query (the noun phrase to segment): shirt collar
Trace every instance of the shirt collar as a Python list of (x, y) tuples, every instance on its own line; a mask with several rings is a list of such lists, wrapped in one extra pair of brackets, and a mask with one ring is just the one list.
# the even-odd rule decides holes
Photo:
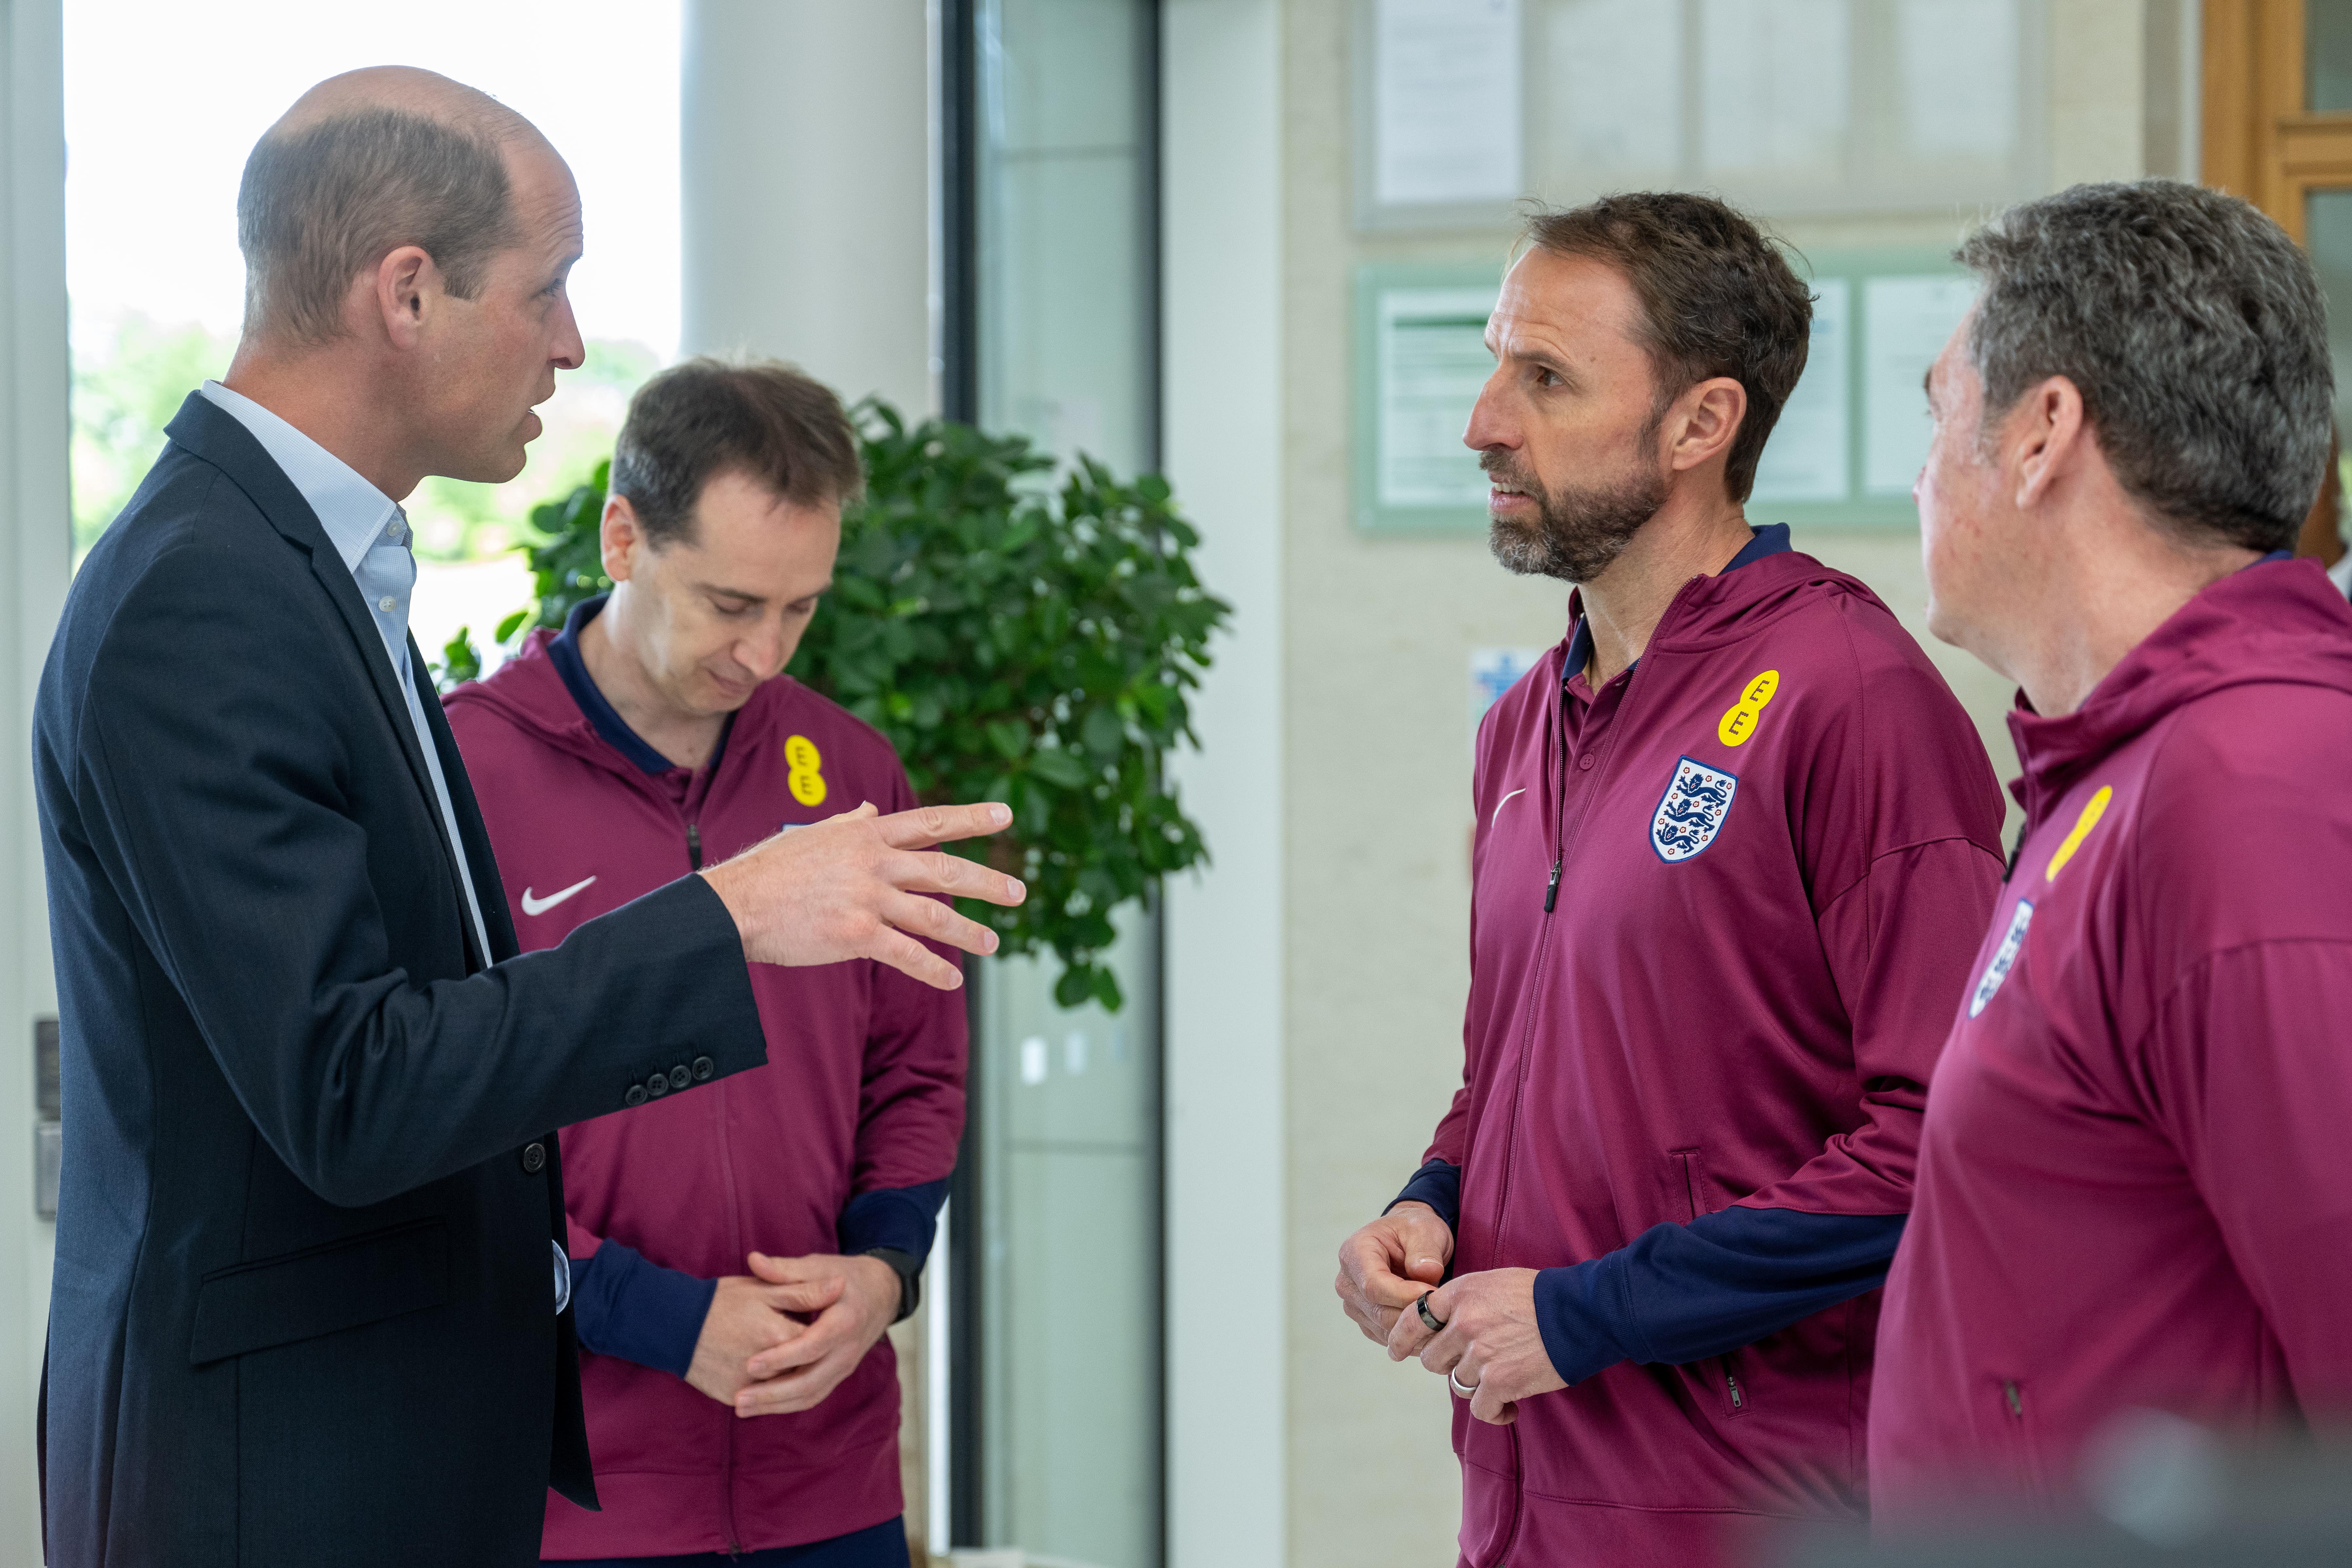
[(245, 426), (310, 507), (347, 569), (356, 574), (360, 563), (398, 510), (395, 503), (343, 461), (270, 410), (214, 380), (203, 383), (200, 395)]
[[(1789, 525), (1783, 522), (1751, 528), (1751, 540), (1726, 564), (1719, 575), (1791, 549)], [(1580, 616), (1574, 628), (1562, 672), (1562, 687), (1589, 666), (1594, 642), (1586, 617)]]

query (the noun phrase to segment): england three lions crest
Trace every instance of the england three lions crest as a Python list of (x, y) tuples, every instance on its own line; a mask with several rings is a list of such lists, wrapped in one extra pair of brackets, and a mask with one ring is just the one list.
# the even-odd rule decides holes
[(1738, 787), (1737, 776), (1682, 756), (1675, 771), (1654, 815), (1649, 833), (1655, 851), (1668, 864), (1677, 864), (1696, 857), (1713, 841), (1726, 820)]

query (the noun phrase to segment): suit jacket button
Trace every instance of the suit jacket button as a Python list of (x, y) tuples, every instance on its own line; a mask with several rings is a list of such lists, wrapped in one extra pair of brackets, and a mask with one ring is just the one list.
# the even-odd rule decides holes
[(526, 1146), (521, 1152), (521, 1166), (527, 1174), (538, 1175), (544, 1168), (547, 1162), (547, 1152), (542, 1142), (533, 1142)]
[(645, 1093), (653, 1098), (658, 1099), (669, 1092), (670, 1084), (667, 1074), (656, 1072), (648, 1077), (643, 1087)]
[(643, 1085), (632, 1084), (625, 1092), (624, 1099), (625, 1107), (634, 1108), (645, 1105), (648, 1097), (646, 1089)]
[(673, 1089), (685, 1089), (694, 1081), (690, 1069), (686, 1065), (677, 1065), (673, 1068), (667, 1076), (667, 1082)]
[(712, 1058), (706, 1055), (695, 1058), (691, 1065), (692, 1076), (696, 1082), (708, 1081), (715, 1076), (716, 1067)]

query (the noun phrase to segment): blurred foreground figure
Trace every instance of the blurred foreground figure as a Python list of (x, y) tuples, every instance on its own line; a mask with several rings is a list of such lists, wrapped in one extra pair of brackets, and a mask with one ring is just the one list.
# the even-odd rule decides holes
[[(555, 1128), (760, 1066), (767, 1048), (747, 961), (804, 965), (877, 957), (950, 988), (957, 970), (912, 934), (988, 952), (993, 935), (921, 894), (949, 889), (1017, 902), (1018, 884), (953, 858), (907, 851), (1003, 826), (999, 807), (840, 818), (781, 837), (584, 924), (556, 950), (520, 957), (488, 841), (407, 619), (415, 569), (401, 499), (429, 474), (499, 482), (518, 473), (557, 374), (583, 355), (564, 287), (582, 241), (570, 172), (532, 127), (479, 93), (425, 72), (383, 68), (334, 79), (310, 91), (255, 147), (238, 195), (248, 314), (227, 378), (189, 395), (153, 470), (77, 574), (40, 682), (34, 747), (61, 1016), (64, 1146), (43, 1444), (47, 1562), (55, 1568), (375, 1568), (534, 1562), (548, 1486), (592, 1508)], [(812, 1311), (842, 1293), (837, 1276), (788, 1288)]]
[(2016, 735), (2027, 826), (1933, 1085), (1914, 1216), (1890, 1278), (1871, 1422), (1871, 1470), (1882, 1518), (1900, 1523), (1989, 1499), (2059, 1508), (2077, 1494), (2089, 1435), (2126, 1406), (2162, 1409), (2229, 1430), (2352, 1415), (2352, 611), (2315, 563), (2286, 555), (2319, 488), (2330, 438), (2331, 381), (2323, 302), (2309, 260), (2272, 222), (2238, 199), (2183, 184), (2081, 186), (2008, 212), (1960, 249), (1983, 291), (1930, 372), (1935, 441), (1918, 485), (1932, 629), (2020, 682)]
[(1487, 330), (1497, 362), (1465, 434), (1493, 479), (1492, 546), (1507, 568), (1575, 583), (1568, 637), (1490, 710), (1479, 734), (1465, 1082), (1400, 1200), (1343, 1246), (1338, 1293), (1364, 1332), (1452, 1379), (1465, 1495), (1461, 1553), (1465, 1564), (1706, 1564), (1763, 1517), (1856, 1517), (1877, 1289), (1903, 1226), (1925, 1089), (2000, 874), (1998, 789), (1972, 725), (1918, 647), (1862, 584), (1789, 548), (1785, 526), (1750, 527), (1742, 512), (1768, 434), (1806, 361), (1811, 301), (1780, 252), (1740, 215), (1706, 196), (1633, 195), (1536, 219)]
[[(899, 1386), (885, 1330), (912, 1310), (964, 1118), (964, 1000), (873, 962), (752, 972), (769, 1062), (700, 1096), (647, 1088), (663, 1103), (563, 1129), (562, 1145), (587, 1427), (603, 1511), (551, 1495), (542, 1552), (548, 1559), (734, 1563), (740, 1568), (810, 1560), (774, 1550), (820, 1543), (824, 1568), (907, 1568), (898, 1444)], [(619, 434), (602, 525), (603, 564), (614, 587), (573, 607), (562, 632), (535, 630), (519, 656), (446, 701), (509, 896), (520, 946), (545, 948), (704, 863), (863, 801), (903, 810), (914, 795), (885, 738), (782, 673), (833, 578), (844, 504), (862, 485), (856, 435), (833, 393), (787, 366), (689, 361), (640, 387)], [(804, 1324), (796, 1285), (835, 1277), (841, 1296)]]

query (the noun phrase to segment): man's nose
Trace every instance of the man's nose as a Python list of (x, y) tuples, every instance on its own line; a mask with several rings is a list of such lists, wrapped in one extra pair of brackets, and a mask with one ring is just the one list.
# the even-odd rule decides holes
[(1506, 414), (1502, 371), (1499, 366), (1481, 389), (1471, 413), (1463, 438), (1465, 446), (1481, 452), (1497, 447), (1513, 448), (1520, 445), (1515, 424)]
[(584, 362), (584, 344), (568, 295), (562, 298), (554, 341), (551, 346), (552, 362), (562, 370), (577, 370)]
[(780, 622), (764, 622), (736, 646), (735, 656), (741, 666), (763, 681), (780, 673), (783, 659), (783, 631)]

